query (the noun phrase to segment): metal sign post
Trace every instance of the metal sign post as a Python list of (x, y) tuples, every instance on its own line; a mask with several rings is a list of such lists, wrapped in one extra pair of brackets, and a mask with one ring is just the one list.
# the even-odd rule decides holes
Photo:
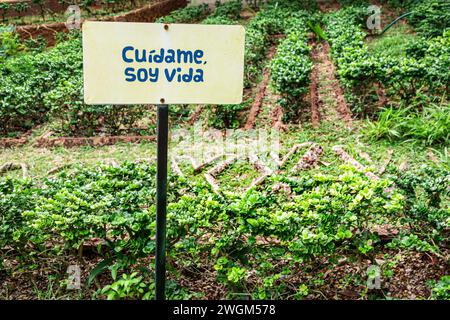
[(166, 235), (167, 191), (167, 173), (168, 151), (168, 105), (158, 105), (157, 114), (157, 180), (156, 184), (157, 188), (156, 217), (156, 234), (155, 277), (156, 300), (165, 300), (166, 260)]

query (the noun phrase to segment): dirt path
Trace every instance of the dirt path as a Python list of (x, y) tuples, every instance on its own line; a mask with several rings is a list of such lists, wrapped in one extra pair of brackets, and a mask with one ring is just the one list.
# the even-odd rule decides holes
[[(250, 110), (248, 118), (244, 128), (247, 130), (253, 129), (254, 125), (255, 125), (256, 119), (261, 109), (266, 92), (266, 90), (270, 80), (270, 71), (268, 66), (266, 66), (263, 71), (263, 79), (259, 85), (257, 89), (257, 93), (254, 101)], [(267, 61), (271, 61), (274, 56), (276, 52), (277, 45), (273, 44), (269, 50), (266, 57)]]
[(323, 12), (327, 12), (336, 11), (340, 9), (340, 4), (335, 0), (317, 0), (317, 5), (318, 3), (319, 9)]
[[(311, 75), (310, 95), (311, 107), (311, 119), (313, 127), (318, 127), (321, 121), (333, 122), (340, 121), (344, 121), (347, 126), (351, 126), (352, 119), (350, 110), (346, 103), (344, 96), (344, 92), (335, 74), (335, 68), (329, 54), (330, 48), (328, 42), (314, 42), (311, 55), (314, 62), (314, 66)], [(339, 2), (335, 0), (318, 0), (317, 2), (321, 11), (325, 13), (339, 10), (340, 6)]]
[(311, 75), (311, 83), (309, 89), (310, 98), (311, 112), (311, 121), (314, 128), (318, 127), (320, 123), (320, 117), (321, 119), (319, 108), (320, 108), (319, 93), (318, 89), (319, 81), (319, 68), (318, 51), (319, 49), (317, 43), (313, 42), (313, 47), (311, 53), (312, 58), (315, 63), (312, 70)]
[(311, 101), (312, 123), (314, 126), (318, 126), (320, 121), (336, 122), (337, 121), (344, 121), (347, 126), (351, 126), (352, 121), (351, 112), (345, 101), (343, 90), (335, 74), (335, 68), (331, 60), (329, 53), (330, 48), (328, 43), (324, 42), (320, 43), (316, 43), (313, 48), (312, 55), (314, 65), (311, 77), (312, 82), (310, 89)]

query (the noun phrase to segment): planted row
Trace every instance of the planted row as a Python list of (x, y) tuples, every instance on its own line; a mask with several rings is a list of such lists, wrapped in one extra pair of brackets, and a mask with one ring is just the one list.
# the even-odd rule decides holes
[(411, 24), (420, 35), (429, 38), (440, 36), (442, 36), (445, 31), (450, 29), (450, 2), (446, 0), (435, 0), (431, 1), (409, 1), (406, 9), (411, 10), (412, 14), (408, 19)]
[(309, 87), (311, 70), (312, 72), (313, 63), (310, 57), (310, 48), (308, 45), (307, 30), (307, 22), (312, 20), (306, 18), (306, 11), (304, 15), (291, 17), (289, 21), (289, 29), (286, 30), (287, 36), (278, 47), (276, 55), (270, 64), (271, 76), (271, 82), (276, 91), (280, 93), (283, 99), (280, 103), (284, 109), (284, 116), (288, 119), (295, 117), (303, 105), (303, 97), (307, 94)]
[[(272, 36), (281, 36), (289, 34), (295, 30), (305, 30), (306, 21), (310, 20), (314, 21), (319, 18), (314, 12), (317, 6), (315, 2), (292, 3), (291, 1), (268, 1), (246, 26), (244, 77), (244, 84), (246, 88), (250, 88), (261, 80), (263, 70), (267, 63), (267, 52), (271, 45), (276, 45), (277, 40)], [(218, 128), (223, 128), (238, 127), (239, 123), (238, 114), (251, 103), (251, 101), (246, 101), (239, 105), (222, 106), (219, 108), (214, 108), (212, 117), (210, 117), (210, 124)], [(296, 44), (303, 48), (297, 48), (296, 52), (301, 55), (293, 59), (302, 64), (296, 65), (292, 60), (291, 65), (286, 67), (290, 68), (294, 65), (295, 75), (291, 75), (292, 82), (279, 80), (279, 87), (283, 93), (289, 91), (294, 86), (300, 85), (303, 86), (302, 80), (296, 82), (292, 77), (305, 73), (309, 78), (309, 73), (307, 69), (311, 66), (308, 62), (305, 66), (304, 53), (309, 50), (305, 44), (305, 38), (306, 34), (301, 32), (297, 35), (303, 39), (297, 39)], [(283, 89), (284, 85), (290, 85), (290, 88)], [(310, 8), (312, 11), (306, 11), (305, 8)], [(291, 49), (287, 48), (284, 50), (287, 52)], [(278, 61), (284, 59), (279, 56)], [(281, 61), (277, 65), (281, 67)], [(290, 45), (284, 44), (286, 48)]]
[(407, 45), (405, 54), (394, 56), (379, 52), (371, 52), (365, 41), (366, 34), (361, 28), (361, 18), (365, 11), (365, 7), (348, 7), (335, 13), (329, 14), (325, 18), (328, 38), (331, 44), (333, 57), (338, 67), (338, 74), (342, 84), (347, 88), (347, 97), (356, 112), (363, 115), (373, 113), (377, 100), (377, 90), (381, 89), (385, 91), (389, 98), (408, 104), (415, 100), (420, 91), (431, 97), (449, 96), (450, 70), (450, 32), (445, 32), (443, 35), (426, 40), (420, 38)]

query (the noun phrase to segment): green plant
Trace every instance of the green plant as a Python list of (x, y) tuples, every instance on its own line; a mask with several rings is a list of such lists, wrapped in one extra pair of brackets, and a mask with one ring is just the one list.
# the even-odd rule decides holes
[(72, 77), (81, 75), (82, 66), (81, 43), (81, 38), (75, 38), (59, 44), (50, 50), (36, 54), (24, 54), (8, 59), (0, 68), (0, 77), (1, 81), (4, 85), (0, 87), (0, 118), (2, 125), (0, 128), (0, 132), (4, 134), (10, 131), (30, 128), (35, 124), (46, 120), (46, 115), (48, 108), (44, 102), (44, 97), (49, 91), (53, 89), (54, 84)]
[(131, 132), (134, 126), (142, 117), (148, 108), (144, 105), (128, 106), (106, 105), (96, 105), (94, 106), (86, 105), (83, 100), (83, 81), (81, 75), (77, 75), (71, 79), (62, 81), (52, 90), (47, 93), (44, 98), (44, 105), (50, 110), (49, 114), (51, 118), (57, 121), (57, 125), (56, 129), (63, 134), (76, 135), (91, 136), (97, 133), (101, 130), (110, 134), (120, 134), (124, 131)]
[(4, 2), (0, 3), (0, 9), (2, 13), (2, 22), (5, 23), (6, 21), (6, 16), (8, 12), (11, 8), (11, 4), (7, 2)]
[(150, 226), (153, 214), (147, 211), (144, 207), (154, 195), (154, 167), (129, 163), (125, 163), (120, 167), (116, 168), (103, 166), (94, 171), (81, 168), (70, 175), (63, 173), (56, 179), (46, 181), (46, 192), (36, 200), (36, 208), (23, 213), (35, 230), (41, 230), (46, 234), (63, 240), (67, 249), (78, 249), (78, 255), (82, 255), (83, 243), (92, 238), (103, 239), (106, 246), (110, 248), (116, 254), (124, 254), (139, 255), (152, 250), (153, 246), (148, 239), (152, 233)]
[(46, 39), (44, 37), (40, 36), (37, 37), (32, 39), (31, 38), (29, 39), (24, 40), (24, 44), (28, 52), (38, 53), (43, 52), (46, 48), (48, 44)]
[(282, 105), (286, 110), (286, 114), (290, 119), (298, 113), (298, 107), (301, 103), (303, 97), (308, 91), (310, 80), (310, 75), (312, 68), (312, 62), (309, 56), (310, 49), (306, 43), (306, 33), (301, 31), (296, 31), (289, 34), (285, 40), (279, 45), (277, 54), (271, 63), (271, 81), (276, 91), (280, 92), (286, 101)]
[[(414, 103), (419, 92), (425, 92), (430, 99), (434, 99), (440, 96), (444, 91), (448, 94), (449, 72), (448, 33), (444, 32), (438, 37), (426, 41), (414, 36), (404, 36), (392, 38), (396, 45), (389, 44), (389, 38), (383, 38), (373, 41), (370, 45), (373, 50), (371, 51), (365, 40), (366, 34), (361, 28), (360, 13), (365, 7), (349, 7), (334, 13), (328, 14), (324, 20), (327, 27), (328, 40), (331, 44), (333, 57), (338, 67), (338, 75), (347, 92), (346, 97), (356, 112), (363, 116), (375, 114), (378, 110), (380, 102), (380, 90), (384, 91), (387, 98), (392, 101), (399, 100), (406, 105)], [(382, 51), (377, 51), (377, 46), (383, 49)], [(390, 50), (384, 50), (386, 46)]]
[(312, 21), (308, 21), (307, 23), (312, 32), (316, 35), (317, 41), (322, 41), (320, 40), (327, 41), (326, 36), (324, 31), (320, 25), (320, 23), (313, 24), (313, 22)]
[(134, 272), (129, 275), (123, 273), (121, 278), (110, 285), (108, 285), (101, 289), (100, 294), (106, 295), (108, 300), (123, 300), (136, 299), (149, 300), (153, 299), (154, 291), (154, 283), (149, 284), (145, 283), (142, 276), (138, 276), (138, 272)]
[(233, 20), (239, 18), (240, 14), (242, 10), (242, 0), (235, 0), (223, 2), (223, 3), (219, 0), (217, 0), (215, 4), (215, 8), (216, 7), (214, 11), (211, 15), (211, 17), (225, 17)]
[(309, 292), (308, 286), (304, 284), (301, 284), (298, 288), (298, 289), (295, 295), (295, 298), (300, 300), (308, 296)]
[(410, 234), (401, 235), (393, 242), (392, 246), (409, 247), (413, 247), (423, 251), (437, 251), (439, 246), (445, 246), (449, 239), (450, 222), (448, 205), (449, 201), (450, 191), (448, 187), (450, 179), (450, 174), (448, 170), (423, 165), (419, 169), (405, 172), (399, 172), (394, 178), (397, 185), (405, 197), (405, 214), (403, 221), (408, 224), (410, 230)]
[(442, 300), (450, 300), (450, 276), (446, 275), (445, 275), (436, 283), (434, 283), (434, 285), (432, 289), (432, 297), (433, 299)]
[(25, 210), (31, 210), (35, 205), (34, 200), (38, 190), (33, 188), (31, 181), (27, 180), (16, 181), (9, 179), (2, 179), (0, 182), (0, 248), (9, 247), (18, 253), (25, 255), (26, 247), (33, 234), (36, 235), (23, 219), (22, 214)]
[(211, 25), (233, 25), (237, 24), (237, 21), (231, 19), (225, 16), (211, 16), (202, 21), (202, 24)]
[(239, 118), (239, 114), (252, 102), (250, 100), (243, 103), (235, 105), (210, 106), (211, 110), (210, 111), (213, 116), (209, 117), (209, 124), (214, 127), (219, 129), (230, 128), (238, 128), (240, 124)]
[[(18, 2), (14, 4), (14, 9), (18, 14), (22, 16), (24, 13), (25, 12), (30, 8), (30, 4), (27, 2)], [(23, 16), (22, 18), (22, 23), (23, 21)]]
[(198, 6), (194, 6), (178, 9), (170, 13), (169, 15), (160, 18), (155, 22), (162, 23), (190, 23), (197, 22), (205, 18), (210, 12), (210, 10), (207, 4), (203, 4)]
[(411, 24), (413, 25), (420, 34), (426, 37), (430, 37), (442, 35), (443, 31), (450, 28), (450, 5), (448, 1), (444, 0), (435, 0), (433, 1), (423, 1), (417, 2), (417, 4), (412, 6), (412, 10), (413, 14), (409, 19)]
[(382, 36), (374, 39), (368, 43), (368, 47), (371, 53), (379, 54), (383, 54), (387, 56), (394, 57), (404, 57), (408, 56), (412, 53), (414, 54), (418, 54), (416, 50), (420, 50), (417, 45), (414, 50), (410, 49), (417, 44), (422, 44), (422, 42), (416, 35), (409, 33), (407, 27), (401, 25), (392, 29), (388, 32)]
[(4, 31), (0, 30), (0, 62), (4, 63), (7, 59), (16, 56), (19, 52), (23, 52), (25, 50), (25, 46), (22, 44), (20, 42), (18, 34), (14, 32)]
[(410, 108), (404, 108), (396, 109), (391, 107), (383, 109), (378, 115), (377, 121), (368, 121), (366, 128), (366, 134), (371, 138), (377, 139), (386, 138), (392, 141), (400, 139), (422, 142), (427, 145), (446, 143), (450, 142), (450, 106), (432, 104), (427, 106), (421, 111), (415, 111)]

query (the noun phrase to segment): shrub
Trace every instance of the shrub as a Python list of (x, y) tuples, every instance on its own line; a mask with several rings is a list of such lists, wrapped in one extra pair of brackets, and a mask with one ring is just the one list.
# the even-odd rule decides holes
[(175, 10), (168, 15), (160, 18), (155, 21), (158, 23), (194, 23), (200, 21), (206, 17), (210, 12), (209, 6), (206, 4), (202, 4), (200, 5), (187, 7)]
[(406, 197), (406, 218), (414, 233), (421, 234), (426, 234), (435, 238), (436, 243), (443, 243), (448, 242), (448, 232), (450, 229), (449, 209), (447, 208), (450, 192), (449, 184), (450, 180), (450, 172), (447, 170), (423, 165), (418, 169), (397, 174), (394, 178), (395, 182)]
[(308, 87), (310, 83), (310, 75), (313, 64), (309, 56), (310, 49), (307, 44), (306, 36), (305, 32), (298, 31), (290, 33), (287, 38), (282, 42), (278, 48), (277, 54), (271, 63), (271, 80), (275, 90), (281, 93), (286, 100), (285, 106), (287, 117), (292, 117), (298, 112), (298, 108), (304, 95), (308, 92)]
[(62, 81), (52, 90), (47, 93), (44, 98), (44, 103), (50, 115), (57, 123), (56, 129), (63, 134), (74, 135), (91, 136), (101, 131), (110, 134), (119, 134), (123, 132), (131, 132), (137, 121), (141, 119), (147, 110), (149, 106), (141, 105), (130, 106), (120, 105), (85, 105), (83, 95), (83, 81), (81, 75), (68, 80)]
[(450, 300), (450, 276), (446, 275), (445, 275), (436, 283), (435, 284), (432, 289), (432, 297), (433, 299), (442, 300)]
[(0, 133), (4, 134), (13, 130), (27, 130), (35, 124), (47, 120), (46, 116), (48, 109), (44, 103), (44, 98), (47, 93), (53, 89), (54, 84), (71, 78), (81, 74), (82, 65), (81, 42), (79, 38), (76, 38), (59, 44), (52, 49), (35, 55), (29, 54), (25, 54), (9, 59), (0, 69), (0, 78), (3, 85), (0, 88), (0, 121), (2, 125), (0, 128)]
[(210, 106), (210, 111), (212, 115), (209, 119), (209, 125), (219, 129), (226, 129), (237, 128), (240, 126), (239, 115), (249, 104), (252, 101), (248, 101), (243, 103), (234, 105)]
[(220, 0), (216, 0), (216, 7), (214, 11), (211, 15), (211, 17), (221, 17), (228, 18), (233, 20), (238, 19), (242, 10), (242, 0), (235, 0), (223, 2), (223, 4)]
[(358, 8), (349, 7), (326, 16), (328, 38), (331, 44), (333, 57), (337, 64), (339, 77), (342, 83), (347, 89), (347, 97), (354, 110), (362, 115), (371, 115), (377, 110), (379, 99), (377, 89), (384, 89), (390, 100), (399, 100), (405, 103), (413, 103), (419, 91), (426, 92), (429, 97), (435, 97), (446, 93), (448, 95), (448, 86), (450, 73), (448, 32), (444, 33), (439, 37), (424, 41), (420, 38), (412, 39), (404, 48), (405, 54), (388, 55), (384, 52), (370, 52), (364, 40), (366, 35), (361, 28), (358, 16)]
[(446, 0), (436, 0), (432, 1), (422, 1), (412, 6), (412, 14), (409, 19), (410, 23), (414, 26), (418, 33), (428, 38), (442, 35), (444, 31), (450, 28), (450, 3)]
[(94, 170), (80, 167), (72, 173), (62, 172), (57, 178), (44, 181), (42, 188), (43, 192), (35, 201), (36, 207), (23, 213), (31, 227), (47, 235), (48, 239), (63, 242), (66, 249), (80, 249), (85, 241), (95, 238), (103, 240), (104, 244), (116, 254), (122, 253), (137, 257), (145, 252), (148, 254), (154, 246), (150, 239), (154, 231), (151, 227), (154, 216), (153, 210), (145, 209), (153, 203), (155, 194), (154, 177), (156, 173), (154, 166), (125, 163), (118, 167), (100, 166)]
[(233, 25), (237, 24), (237, 21), (231, 19), (225, 16), (211, 16), (202, 21), (202, 24), (211, 25)]
[(21, 43), (18, 34), (14, 32), (6, 31), (2, 31), (0, 28), (0, 63), (5, 63), (6, 59), (10, 58), (25, 50), (25, 46)]
[(7, 247), (15, 251), (23, 254), (30, 237), (33, 234), (31, 229), (27, 225), (22, 216), (23, 211), (32, 209), (35, 205), (34, 201), (37, 190), (33, 188), (31, 181), (27, 180), (21, 180), (17, 181), (10, 179), (2, 179), (0, 182), (0, 249)]
[(249, 229), (258, 234), (274, 235), (290, 243), (288, 248), (303, 258), (308, 258), (322, 254), (333, 252), (337, 242), (353, 240), (357, 242), (369, 229), (370, 221), (382, 216), (397, 214), (402, 210), (403, 202), (403, 196), (396, 191), (389, 195), (384, 191), (391, 186), (392, 182), (386, 179), (377, 181), (370, 180), (362, 174), (356, 173), (354, 169), (346, 166), (341, 166), (339, 175), (330, 175), (318, 174), (305, 176), (296, 181), (281, 177), (283, 182), (289, 184), (295, 195), (294, 201), (284, 201), (279, 203), (280, 209), (270, 212), (263, 209), (246, 217)]

